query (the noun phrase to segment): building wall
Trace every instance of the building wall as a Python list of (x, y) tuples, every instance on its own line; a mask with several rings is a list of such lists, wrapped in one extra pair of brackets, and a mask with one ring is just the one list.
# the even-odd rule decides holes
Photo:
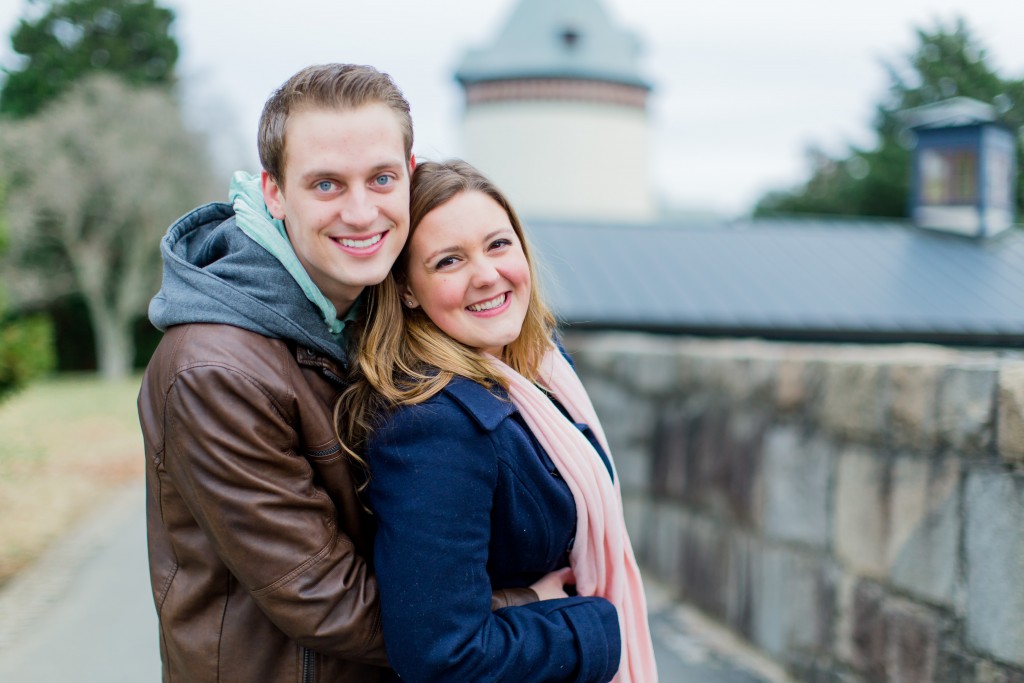
[(632, 541), (645, 572), (785, 665), (799, 680), (853, 683), (870, 681), (1024, 683), (1024, 353), (964, 351), (928, 346), (846, 346), (686, 339), (627, 334), (571, 335), (566, 341), (608, 433), (617, 464)]
[(656, 208), (651, 191), (647, 116), (643, 109), (607, 103), (560, 101), (487, 102), (468, 107), (463, 124), (464, 158), (482, 169), (507, 193), (522, 216), (562, 219), (647, 221), (656, 218)]

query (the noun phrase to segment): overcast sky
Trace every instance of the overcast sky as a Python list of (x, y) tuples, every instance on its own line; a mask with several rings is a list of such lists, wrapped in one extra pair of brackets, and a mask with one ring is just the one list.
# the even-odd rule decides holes
[[(851, 3), (831, 0), (720, 0), (711, 4), (670, 0), (601, 0), (613, 17), (636, 33), (644, 44), (645, 73), (655, 86), (651, 99), (653, 175), (657, 193), (670, 205), (735, 214), (747, 211), (764, 191), (793, 185), (806, 176), (805, 150), (811, 143), (840, 154), (848, 143), (868, 143), (872, 108), (888, 84), (883, 62), (898, 63), (915, 45), (913, 27), (933, 28), (939, 20), (951, 26), (954, 16), (963, 16), (987, 50), (989, 60), (1004, 77), (1024, 77), (1024, 4), (1019, 0), (860, 0)], [(178, 13), (174, 29), (183, 51), (179, 66), (191, 115), (206, 128), (218, 132), (218, 156), (227, 165), (256, 169), (255, 128), (266, 95), (297, 70), (309, 64), (333, 61), (368, 63), (392, 74), (412, 104), (419, 157), (438, 158), (460, 154), (461, 91), (451, 76), (465, 50), (492, 40), (516, 0), (392, 0), (380, 3), (313, 0), (163, 0)], [(28, 0), (0, 0), (0, 30), (7, 37)], [(9, 39), (0, 48), (0, 63), (11, 65)]]

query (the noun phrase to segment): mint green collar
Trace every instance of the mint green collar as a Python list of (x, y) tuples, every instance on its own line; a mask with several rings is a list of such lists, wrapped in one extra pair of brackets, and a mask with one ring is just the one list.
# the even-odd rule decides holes
[(262, 192), (260, 176), (238, 171), (233, 174), (229, 191), (229, 200), (236, 214), (236, 224), (249, 237), (277, 258), (297, 283), (310, 301), (319, 308), (331, 334), (337, 339), (341, 337), (346, 325), (354, 319), (363, 299), (361, 294), (342, 320), (338, 319), (335, 306), (322, 293), (299, 261), (287, 234), (283, 221), (273, 218), (266, 206)]

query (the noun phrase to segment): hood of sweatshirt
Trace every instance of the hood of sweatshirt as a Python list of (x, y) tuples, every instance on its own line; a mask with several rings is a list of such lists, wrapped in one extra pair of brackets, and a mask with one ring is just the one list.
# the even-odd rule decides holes
[(162, 331), (173, 325), (192, 323), (219, 323), (243, 328), (271, 338), (286, 340), (317, 351), (341, 362), (346, 360), (342, 346), (329, 331), (321, 313), (277, 258), (241, 231), (236, 224), (233, 207), (224, 203), (209, 203), (188, 213), (171, 226), (161, 242), (163, 273), (161, 288), (149, 305), (149, 320)]

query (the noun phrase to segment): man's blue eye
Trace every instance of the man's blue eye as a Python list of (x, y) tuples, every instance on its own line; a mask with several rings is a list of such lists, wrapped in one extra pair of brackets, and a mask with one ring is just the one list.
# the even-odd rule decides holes
[(379, 175), (375, 180), (376, 185), (380, 186), (384, 186), (389, 185), (392, 179), (391, 176), (387, 175)]
[(323, 192), (329, 192), (333, 187), (333, 183), (329, 181), (320, 181), (317, 185), (317, 189)]

